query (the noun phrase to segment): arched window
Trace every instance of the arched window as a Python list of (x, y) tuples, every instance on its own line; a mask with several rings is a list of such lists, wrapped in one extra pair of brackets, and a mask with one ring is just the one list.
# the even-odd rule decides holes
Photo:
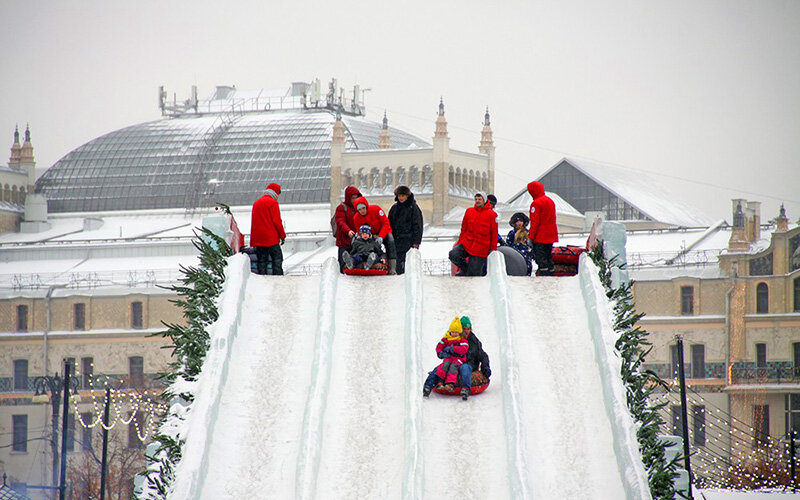
[(422, 174), (423, 180), (422, 185), (425, 186), (431, 186), (432, 184), (432, 170), (430, 166), (429, 165), (425, 165), (422, 170)]
[(11, 198), (11, 192), (10, 185), (6, 184), (2, 193), (0, 193), (1, 197), (2, 197), (2, 201), (10, 202)]
[(489, 182), (487, 172), (486, 174), (485, 172), (481, 174), (481, 178), (482, 190), (486, 192), (487, 191), (489, 190)]
[(793, 308), (794, 312), (800, 312), (800, 277), (796, 277), (794, 281), (794, 306)]
[(419, 171), (418, 167), (414, 166), (411, 166), (409, 170), (409, 177), (408, 181), (409, 183), (409, 187), (418, 186), (419, 180)]
[(769, 312), (769, 294), (768, 285), (762, 282), (757, 285), (756, 296), (756, 312), (760, 314), (765, 314)]
[(13, 185), (11, 195), (11, 200), (9, 200), (13, 203), (18, 203), (18, 194), (17, 187)]
[(397, 170), (397, 181), (398, 185), (407, 185), (406, 172), (405, 168), (403, 167), (398, 167)]
[(475, 178), (475, 173), (473, 170), (469, 170), (468, 179), (468, 188), (473, 191), (476, 187)]
[(378, 168), (373, 168), (371, 171), (371, 183), (370, 187), (373, 189), (378, 189), (380, 186), (380, 172)]
[(455, 173), (455, 186), (460, 187), (464, 186), (463, 185), (463, 176), (462, 171), (460, 168), (456, 168)]
[(449, 172), (448, 177), (450, 187), (455, 186), (455, 170), (452, 165), (449, 168)]
[(384, 180), (383, 187), (386, 188), (393, 189), (394, 185), (394, 175), (393, 170), (389, 167), (384, 168), (384, 176), (383, 174)]

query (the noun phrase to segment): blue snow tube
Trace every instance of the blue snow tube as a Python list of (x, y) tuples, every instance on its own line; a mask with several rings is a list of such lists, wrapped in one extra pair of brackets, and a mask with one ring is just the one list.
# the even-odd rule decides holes
[(496, 249), (504, 256), (506, 265), (507, 275), (512, 276), (527, 276), (527, 264), (524, 257), (519, 252), (512, 248), (507, 246), (501, 246)]

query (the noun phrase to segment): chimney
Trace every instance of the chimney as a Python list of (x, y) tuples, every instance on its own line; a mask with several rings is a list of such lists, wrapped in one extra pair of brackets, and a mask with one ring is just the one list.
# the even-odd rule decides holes
[(751, 243), (758, 241), (760, 238), (760, 224), (761, 226), (760, 208), (761, 202), (753, 201), (747, 201), (747, 211), (749, 226), (749, 231), (748, 236)]

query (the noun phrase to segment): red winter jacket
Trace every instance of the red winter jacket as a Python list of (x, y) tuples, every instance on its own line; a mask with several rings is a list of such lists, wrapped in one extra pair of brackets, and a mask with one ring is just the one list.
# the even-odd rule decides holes
[(530, 208), (530, 225), (528, 238), (534, 243), (550, 244), (558, 242), (558, 231), (556, 223), (556, 213), (554, 203), (546, 194), (542, 183), (538, 181), (533, 181), (528, 184), (527, 188), (533, 199)]
[[(354, 216), (354, 220), (355, 228), (359, 228), (362, 224), (367, 224), (371, 227), (372, 235), (383, 238), (392, 233), (391, 227), (386, 213), (377, 205), (369, 205), (365, 197), (361, 196), (355, 200), (353, 204), (357, 207), (361, 203), (367, 204), (367, 214), (363, 217), (357, 210)], [(358, 229), (354, 230), (358, 233)]]
[(444, 359), (449, 359), (452, 363), (457, 363), (460, 367), (466, 360), (466, 355), (469, 349), (469, 344), (467, 339), (461, 338), (454, 340), (449, 340), (443, 337), (437, 345), (436, 348), (437, 356), (446, 346), (453, 345), (453, 356)]
[(278, 201), (267, 194), (258, 199), (253, 205), (251, 219), (251, 231), (250, 246), (268, 247), (280, 244), (286, 237), (281, 217)]
[(468, 254), (479, 257), (487, 257), (489, 253), (497, 248), (498, 232), (497, 215), (488, 203), (480, 207), (471, 207), (467, 209), (462, 220), (461, 232), (457, 244), (463, 245)]
[(351, 237), (348, 233), (352, 230), (354, 233), (358, 233), (358, 227), (354, 222), (354, 216), (356, 213), (355, 207), (351, 204), (350, 200), (353, 194), (358, 194), (359, 198), (362, 196), (358, 189), (352, 186), (348, 186), (345, 191), (345, 200), (336, 208), (334, 216), (337, 230), (336, 235), (336, 246), (348, 248), (351, 246)]

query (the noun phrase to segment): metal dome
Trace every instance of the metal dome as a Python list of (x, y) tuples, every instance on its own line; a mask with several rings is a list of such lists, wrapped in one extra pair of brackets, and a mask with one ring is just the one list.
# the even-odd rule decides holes
[[(267, 183), (278, 182), (282, 185), (281, 203), (328, 202), (330, 186), (330, 144), (334, 117), (331, 111), (322, 109), (254, 112), (232, 116), (216, 115), (195, 115), (164, 119), (123, 128), (90, 141), (69, 153), (53, 165), (36, 183), (36, 192), (46, 195), (50, 212), (74, 212), (196, 207), (221, 202), (231, 205), (249, 205), (262, 194)], [(344, 115), (342, 119), (345, 127), (348, 149), (377, 149), (381, 125), (359, 116)], [(397, 129), (391, 129), (393, 148), (425, 147), (430, 145), (420, 138)]]

